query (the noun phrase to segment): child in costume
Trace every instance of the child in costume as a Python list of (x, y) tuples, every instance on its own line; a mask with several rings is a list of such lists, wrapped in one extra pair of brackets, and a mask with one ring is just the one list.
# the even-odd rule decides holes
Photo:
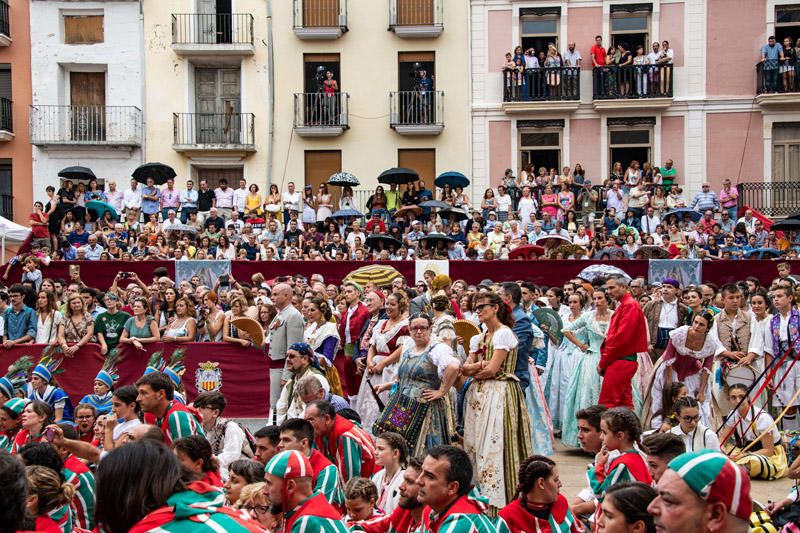
[(109, 413), (112, 407), (112, 398), (114, 385), (118, 379), (115, 366), (119, 360), (119, 351), (114, 348), (108, 355), (101, 369), (94, 380), (94, 394), (84, 396), (80, 403), (92, 405), (96, 410), (98, 415), (103, 415)]
[(74, 412), (72, 403), (66, 392), (55, 382), (54, 377), (59, 372), (59, 367), (63, 359), (63, 352), (58, 348), (47, 347), (44, 351), (42, 357), (32, 372), (27, 389), (27, 395), (30, 400), (38, 400), (48, 404), (53, 409), (55, 422), (72, 422)]

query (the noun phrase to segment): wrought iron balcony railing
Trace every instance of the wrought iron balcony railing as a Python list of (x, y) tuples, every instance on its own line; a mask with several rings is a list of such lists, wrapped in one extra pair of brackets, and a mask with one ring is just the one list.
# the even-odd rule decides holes
[(504, 102), (580, 100), (580, 67), (546, 67), (545, 68), (517, 69), (504, 69), (503, 74)]
[(200, 45), (253, 44), (253, 15), (248, 13), (237, 13), (207, 14), (194, 13), (190, 14), (172, 14), (172, 41), (174, 45)]
[(295, 93), (294, 98), (294, 128), (349, 128), (349, 123), (348, 94), (339, 92), (329, 95), (317, 92), (315, 93)]
[(174, 145), (181, 147), (203, 147), (213, 149), (246, 149), (251, 148), (255, 145), (254, 122), (254, 115), (250, 113), (173, 113), (174, 133)]
[(390, 93), (390, 126), (394, 128), (401, 126), (444, 126), (444, 91), (398, 91)]
[(630, 99), (673, 98), (673, 66), (669, 63), (659, 65), (648, 65), (608, 66), (593, 68), (593, 87), (595, 100)]
[(68, 105), (35, 105), (30, 107), (30, 125), (31, 143), (36, 144), (75, 144), (98, 145), (140, 145), (142, 138), (142, 111), (136, 106)]

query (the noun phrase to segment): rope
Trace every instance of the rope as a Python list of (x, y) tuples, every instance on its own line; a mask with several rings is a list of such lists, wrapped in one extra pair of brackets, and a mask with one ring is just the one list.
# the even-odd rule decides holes
[(753, 441), (740, 451), (741, 453), (745, 453), (757, 443), (771, 431), (780, 421), (787, 412), (792, 408), (795, 401), (800, 395), (800, 387), (794, 394), (788, 404), (771, 425), (763, 432)]

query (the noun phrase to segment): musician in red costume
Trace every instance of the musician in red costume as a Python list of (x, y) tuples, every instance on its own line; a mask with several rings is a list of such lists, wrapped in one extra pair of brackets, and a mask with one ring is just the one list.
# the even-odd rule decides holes
[(363, 290), (358, 283), (350, 281), (344, 284), (343, 293), (348, 307), (344, 315), (340, 318), (339, 325), (340, 349), (334, 361), (334, 365), (338, 371), (341, 380), (344, 396), (353, 398), (358, 394), (359, 382), (356, 376), (356, 368), (353, 359), (358, 347), (358, 339), (364, 325), (369, 319), (371, 314), (367, 307), (360, 300)]
[(606, 283), (606, 290), (611, 297), (618, 302), (618, 307), (612, 314), (607, 335), (601, 349), (601, 356), (597, 372), (604, 377), (598, 403), (607, 407), (626, 407), (633, 409), (632, 380), (638, 368), (637, 353), (647, 351), (647, 325), (643, 312), (628, 290), (629, 280), (622, 276), (612, 276)]

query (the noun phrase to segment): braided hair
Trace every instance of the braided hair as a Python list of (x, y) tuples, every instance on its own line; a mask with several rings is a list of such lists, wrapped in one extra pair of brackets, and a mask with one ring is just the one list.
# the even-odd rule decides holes
[(614, 433), (621, 432), (625, 433), (628, 438), (633, 442), (638, 443), (642, 433), (642, 427), (639, 419), (632, 410), (624, 407), (615, 407), (605, 411), (601, 416), (601, 420), (605, 421), (610, 431)]
[(538, 479), (550, 477), (556, 464), (553, 460), (545, 456), (539, 455), (534, 455), (527, 458), (520, 466), (518, 476), (518, 484), (516, 488), (516, 497), (521, 498), (530, 492), (535, 486)]

